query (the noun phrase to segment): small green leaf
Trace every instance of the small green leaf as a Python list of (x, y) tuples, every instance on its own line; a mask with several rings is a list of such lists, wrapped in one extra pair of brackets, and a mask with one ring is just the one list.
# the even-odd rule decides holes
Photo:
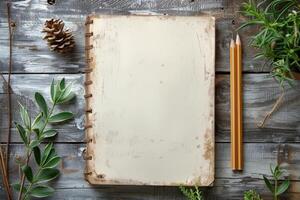
[(42, 167), (48, 168), (52, 168), (56, 167), (59, 163), (61, 159), (60, 157), (56, 156), (49, 159), (49, 161), (47, 161), (47, 163)]
[(33, 131), (36, 135), (39, 140), (40, 138), (40, 130), (38, 129), (33, 129)]
[(42, 155), (41, 164), (44, 164), (48, 158), (48, 157), (50, 153), (53, 148), (53, 144), (52, 143), (48, 143), (50, 144), (47, 144)]
[(53, 103), (55, 103), (56, 91), (55, 82), (53, 78), (50, 89), (51, 99)]
[(57, 100), (58, 105), (59, 104), (62, 104), (70, 100), (75, 97), (75, 94), (71, 91), (72, 87), (72, 83), (68, 84), (61, 92), (61, 94)]
[(62, 112), (57, 114), (56, 114), (50, 117), (49, 119), (49, 123), (54, 123), (63, 122), (65, 121), (73, 118), (73, 113), (69, 112)]
[(39, 145), (40, 143), (40, 141), (38, 140), (32, 140), (29, 145), (30, 148), (33, 148)]
[(36, 163), (39, 165), (40, 165), (41, 161), (41, 152), (39, 147), (37, 146), (33, 148), (34, 155)]
[(39, 113), (35, 119), (34, 120), (32, 124), (32, 129), (41, 128), (42, 117), (43, 117), (42, 113)]
[(61, 95), (61, 91), (59, 82), (57, 83), (56, 83), (54, 87), (55, 87), (55, 94), (54, 98), (55, 102), (55, 104)]
[(28, 112), (25, 108), (21, 103), (19, 103), (20, 109), (20, 115), (22, 120), (25, 127), (29, 130), (31, 129), (31, 120), (29, 116)]
[[(17, 191), (21, 191), (20, 190), (21, 187), (19, 183), (16, 183), (12, 184), (13, 189)], [(27, 189), (26, 186), (23, 186), (22, 191), (24, 193), (26, 193)]]
[(44, 182), (52, 180), (59, 176), (59, 171), (58, 169), (50, 168), (45, 168), (41, 170), (35, 181), (36, 182)]
[(33, 180), (33, 175), (31, 167), (27, 165), (26, 165), (22, 167), (22, 170), (25, 175), (25, 176), (29, 182), (32, 182)]
[(271, 164), (270, 165), (270, 170), (272, 175), (274, 175), (274, 170)]
[(43, 134), (42, 136), (43, 138), (47, 138), (54, 137), (56, 134), (57, 136), (57, 131), (52, 129), (48, 129), (50, 130), (46, 130)]
[(278, 188), (276, 194), (275, 195), (277, 196), (283, 193), (289, 188), (290, 182), (289, 180), (285, 180)]
[(68, 96), (61, 98), (59, 102), (57, 103), (59, 104), (63, 104), (68, 102), (75, 98), (75, 96), (76, 96), (74, 92), (71, 92)]
[(45, 164), (46, 163), (52, 158), (57, 156), (57, 155), (54, 148), (52, 148), (49, 153), (46, 159), (44, 160), (43, 161), (43, 167)]
[(47, 197), (53, 195), (54, 191), (54, 189), (48, 186), (42, 185), (41, 186), (37, 186), (31, 189), (30, 194), (32, 197), (41, 198)]
[(23, 128), (20, 124), (16, 123), (15, 124), (17, 129), (19, 133), (21, 138), (25, 144), (26, 145), (28, 145), (28, 140), (26, 134), (26, 130), (25, 132), (24, 126)]
[(65, 89), (66, 85), (65, 84), (65, 78), (62, 78), (59, 84), (60, 88), (61, 91)]
[(72, 83), (68, 84), (62, 91), (62, 94), (60, 98), (60, 99), (64, 98), (70, 94), (71, 92), (72, 87)]
[(66, 103), (70, 101), (76, 96), (75, 93), (74, 93), (70, 91), (69, 93), (64, 92), (57, 102), (58, 104), (62, 104)]
[(268, 179), (264, 176), (263, 177), (264, 181), (269, 190), (273, 193), (271, 194), (274, 194), (274, 189), (272, 185)]
[(36, 92), (35, 95), (35, 99), (38, 105), (45, 116), (45, 117), (48, 116), (48, 108), (45, 100), (43, 96), (38, 92)]

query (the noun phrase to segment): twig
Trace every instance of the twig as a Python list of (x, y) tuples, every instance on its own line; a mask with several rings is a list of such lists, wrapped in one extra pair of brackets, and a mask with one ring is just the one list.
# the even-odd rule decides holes
[(11, 104), (11, 82), (12, 64), (12, 39), (13, 35), (12, 30), (11, 11), (10, 9), (11, 5), (8, 1), (7, 6), (7, 16), (8, 14), (7, 20), (9, 31), (9, 66), (8, 75), (7, 88), (8, 94), (7, 92), (8, 114), (8, 130), (6, 148), (6, 161), (5, 159), (6, 167), (6, 171), (8, 182), (9, 180), (9, 156), (10, 150), (11, 132), (12, 121)]
[[(18, 200), (21, 200), (23, 192), (22, 194), (22, 191), (24, 186), (25, 180), (25, 175), (23, 172), (20, 182), (20, 189), (18, 197)], [(27, 165), (28, 165), (32, 152), (32, 151), (29, 153), (27, 153), (26, 164)]]
[(267, 113), (260, 124), (256, 125), (260, 128), (263, 128), (265, 124), (267, 121), (271, 116), (278, 108), (282, 102), (283, 98), (285, 93), (283, 88), (282, 87), (282, 91), (280, 96), (276, 101), (271, 110), (268, 112)]
[(0, 75), (6, 85), (7, 85), (6, 90), (7, 88), (8, 100), (9, 104), (8, 107), (9, 119), (8, 138), (6, 148), (6, 153), (5, 155), (1, 146), (0, 147), (0, 163), (2, 178), (3, 185), (6, 191), (8, 200), (12, 200), (13, 197), (12, 194), (9, 182), (9, 146), (10, 142), (11, 114), (11, 97), (10, 93), (11, 93), (10, 81), (10, 77), (12, 65), (12, 37), (11, 20), (10, 7), (10, 3), (7, 3), (8, 22), (9, 32), (9, 43), (10, 47), (9, 56), (9, 74), (8, 81), (6, 81), (2, 73), (0, 73)]
[(7, 198), (8, 200), (12, 200), (12, 195), (9, 183), (7, 177), (6, 170), (7, 172), (4, 159), (4, 156), (1, 145), (0, 147), (0, 161), (1, 173), (3, 178), (2, 179), (3, 185), (5, 189), (7, 194)]

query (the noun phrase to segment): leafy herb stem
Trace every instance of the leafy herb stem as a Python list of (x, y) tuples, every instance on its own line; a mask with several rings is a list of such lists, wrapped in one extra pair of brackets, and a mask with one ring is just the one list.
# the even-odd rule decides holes
[[(27, 190), (25, 194), (24, 193), (24, 198), (25, 200), (28, 194), (28, 190), (29, 192), (30, 190), (34, 184), (34, 182), (31, 182), (29, 185)], [(39, 166), (39, 167), (35, 176), (38, 177), (39, 176), (42, 169), (43, 168)]]
[[(41, 135), (44, 131), (47, 125), (48, 125), (49, 119), (53, 112), (56, 105), (56, 103), (54, 102), (51, 108), (49, 113), (46, 117), (45, 122), (42, 129), (41, 128), (41, 133), (40, 133)], [(20, 184), (20, 189), (19, 193), (18, 200), (21, 200), (22, 196), (22, 191), (24, 186), (25, 180), (25, 173), (23, 173), (22, 176)], [(27, 166), (28, 164), (32, 154), (32, 149), (30, 147), (26, 146), (27, 149), (26, 164)], [(29, 190), (28, 189), (24, 196), (24, 200), (26, 196), (28, 191), (31, 191)], [(29, 188), (31, 188), (32, 184), (31, 185), (30, 183)], [(29, 130), (29, 134), (30, 133), (33, 131)], [(40, 170), (40, 168), (38, 172), (39, 174)]]
[[(22, 192), (21, 191), (23, 190), (25, 179), (25, 173), (23, 173), (21, 178), (20, 187), (20, 191), (18, 196), (18, 200), (20, 200), (22, 196)], [(28, 151), (27, 149), (27, 154), (26, 158), (27, 156), (26, 161), (26, 165), (28, 165), (32, 152), (33, 151)]]
[[(13, 184), (13, 188), (18, 192), (18, 200), (28, 199), (31, 197), (38, 198), (42, 198), (50, 196), (54, 193), (54, 189), (49, 186), (44, 184), (39, 184), (42, 182), (48, 182), (59, 176), (59, 171), (57, 167), (61, 159), (55, 151), (52, 142), (48, 142), (45, 146), (42, 152), (40, 148), (42, 142), (47, 138), (52, 138), (57, 135), (57, 131), (53, 129), (48, 129), (48, 124), (60, 123), (72, 119), (75, 115), (71, 112), (66, 111), (55, 113), (54, 115), (55, 106), (69, 102), (75, 97), (75, 93), (71, 89), (72, 84), (66, 85), (64, 78), (59, 81), (53, 80), (50, 87), (51, 103), (48, 108), (47, 103), (43, 95), (38, 92), (35, 92), (35, 100), (40, 111), (32, 122), (27, 110), (21, 103), (20, 106), (20, 114), (22, 121), (22, 123), (15, 122), (16, 127), (25, 146), (25, 162), (18, 162), (18, 163), (22, 169), (22, 174), (19, 183)], [(29, 161), (34, 160), (30, 157), (34, 155), (35, 166), (36, 164), (37, 166), (35, 171), (29, 163)]]
[(50, 116), (51, 116), (56, 105), (56, 103), (54, 103), (51, 109), (50, 110), (50, 111), (46, 118), (45, 123), (42, 129), (41, 128), (41, 133), (40, 133), (41, 135), (44, 131), (44, 130), (48, 124)]
[[(278, 189), (277, 190), (278, 186), (278, 181), (276, 176), (274, 179), (275, 184), (274, 187), (275, 187), (275, 191), (277, 191)], [(278, 200), (278, 196), (277, 196), (276, 192), (274, 192), (274, 200)]]

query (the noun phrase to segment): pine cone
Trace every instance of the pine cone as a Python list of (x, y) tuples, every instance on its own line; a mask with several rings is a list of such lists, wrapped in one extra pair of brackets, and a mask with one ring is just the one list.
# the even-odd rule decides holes
[(72, 49), (75, 45), (74, 36), (73, 38), (72, 32), (68, 29), (64, 29), (64, 22), (60, 19), (52, 19), (46, 21), (42, 32), (46, 33), (46, 34), (43, 39), (46, 40), (51, 51), (56, 51), (60, 53), (64, 53)]

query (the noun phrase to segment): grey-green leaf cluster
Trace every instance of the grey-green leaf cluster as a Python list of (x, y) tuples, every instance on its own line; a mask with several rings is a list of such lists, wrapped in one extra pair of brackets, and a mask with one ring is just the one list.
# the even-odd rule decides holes
[(300, 30), (299, 32), (300, 24), (300, 4), (299, 0), (266, 0), (262, 1), (249, 0), (249, 2), (244, 3), (242, 12), (249, 20), (240, 27), (241, 28), (254, 25), (259, 27), (258, 31), (252, 38), (251, 44), (261, 51), (255, 56), (258, 58), (264, 57), (271, 62), (272, 68), (271, 75), (277, 79), (282, 87), (283, 87), (286, 82), (292, 85), (293, 72), (300, 72)]
[[(46, 183), (58, 177), (60, 173), (56, 166), (60, 163), (61, 159), (57, 154), (52, 143), (44, 139), (50, 139), (57, 135), (57, 131), (48, 125), (52, 123), (62, 123), (73, 118), (73, 113), (67, 111), (55, 112), (55, 107), (58, 105), (70, 102), (75, 96), (71, 89), (72, 84), (66, 85), (64, 78), (59, 81), (53, 80), (50, 87), (51, 103), (47, 104), (47, 102), (42, 94), (37, 91), (34, 96), (36, 103), (40, 111), (35, 117), (31, 118), (31, 117), (27, 109), (20, 103), (20, 116), (22, 121), (20, 123), (16, 122), (14, 123), (25, 146), (26, 151), (27, 162), (17, 162), (22, 170), (23, 176), (25, 181), (23, 181), (21, 177), (20, 181), (13, 185), (14, 189), (19, 192), (21, 199), (29, 199), (32, 197), (39, 198), (48, 197), (54, 193), (54, 189), (47, 185)], [(29, 162), (33, 154), (35, 162)], [(45, 146), (40, 144), (47, 142)]]
[(189, 188), (182, 186), (179, 187), (184, 196), (189, 200), (204, 200), (203, 194), (202, 191), (201, 192), (197, 186), (196, 186), (193, 188)]

